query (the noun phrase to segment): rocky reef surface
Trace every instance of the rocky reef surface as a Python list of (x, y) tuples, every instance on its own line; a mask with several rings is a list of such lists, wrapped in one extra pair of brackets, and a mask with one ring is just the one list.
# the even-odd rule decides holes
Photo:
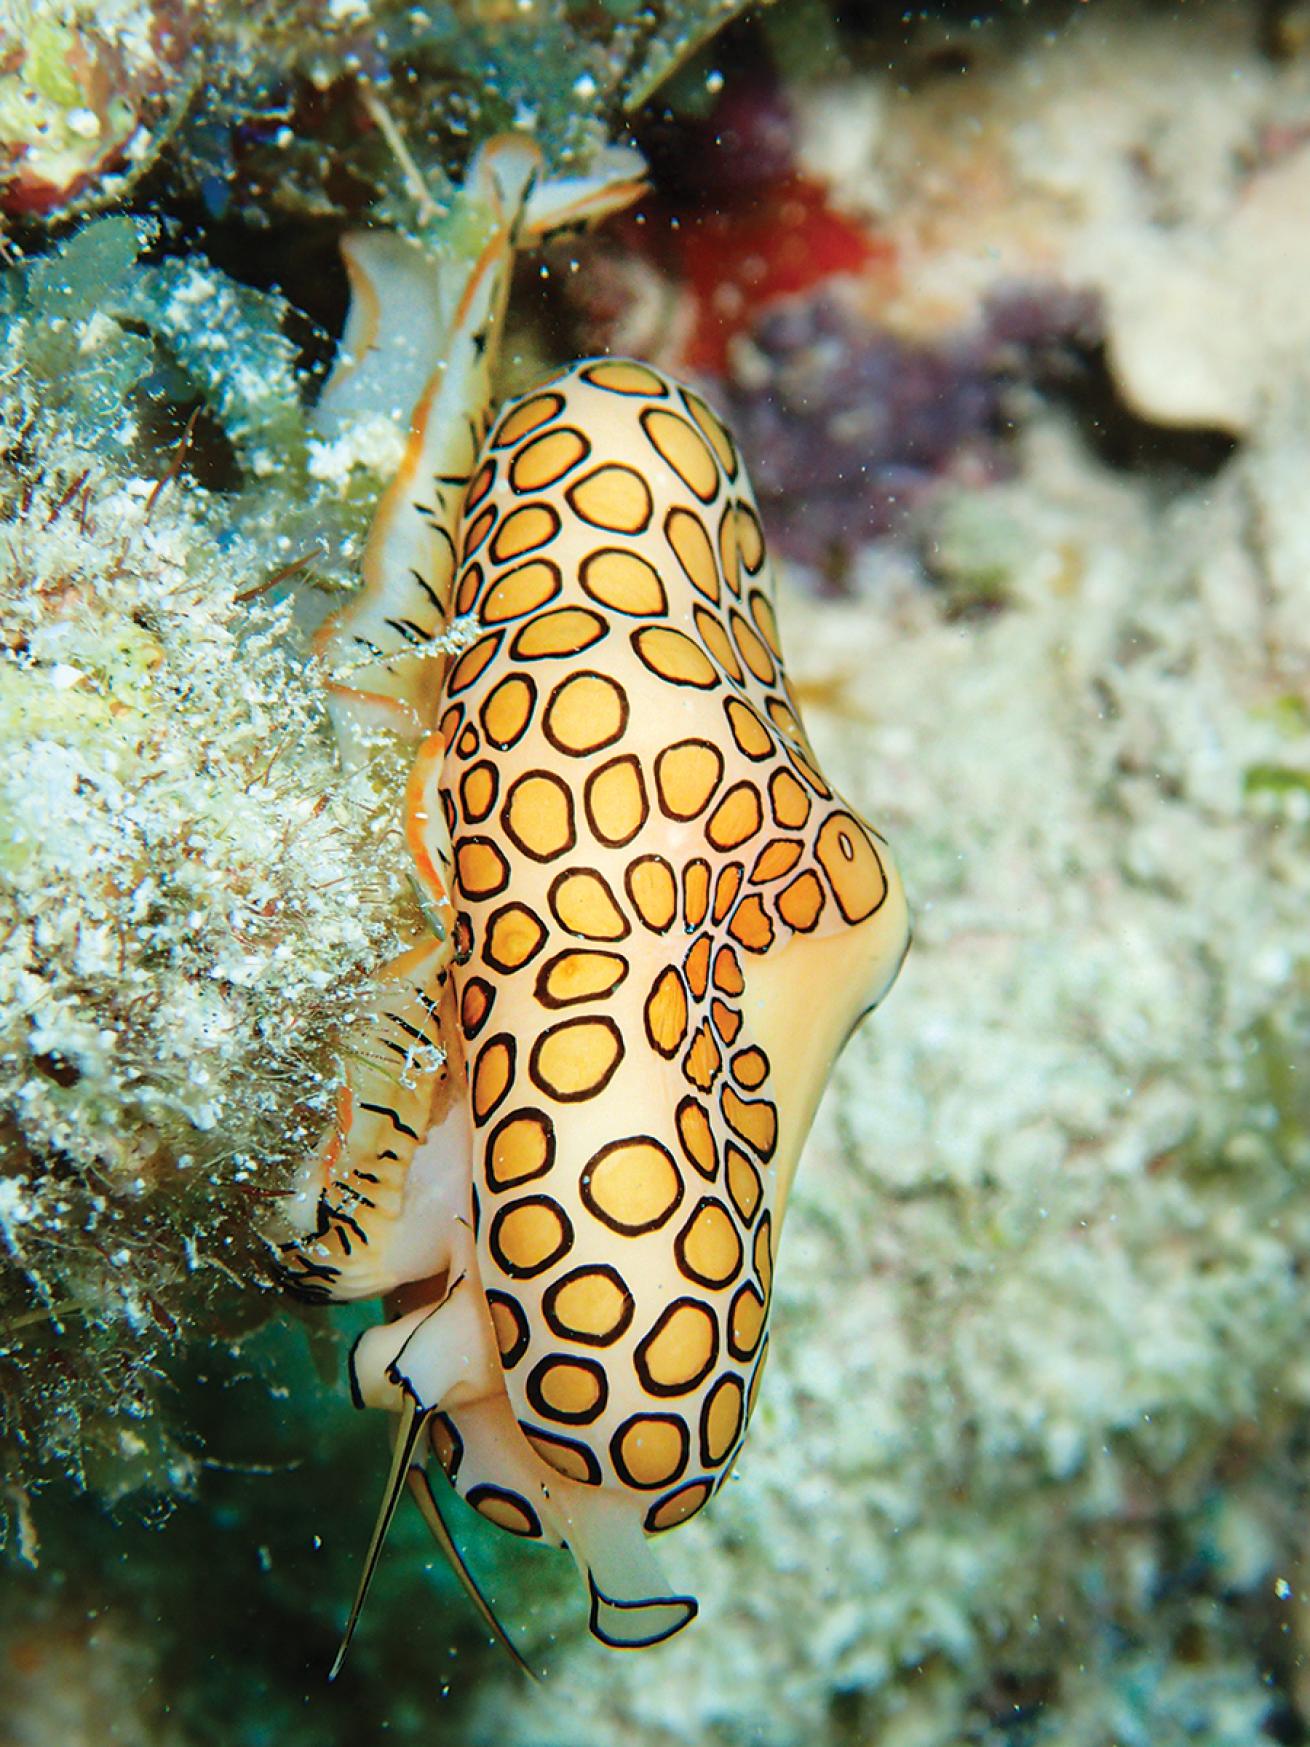
[[(282, 39), (224, 37), (223, 114), (180, 106), (158, 156), (104, 195), (136, 207), (79, 228), (22, 207), (1, 292), (0, 687), (0, 1424), (11, 1567), (0, 1590), (0, 1741), (176, 1743), (446, 1739), (477, 1744), (1082, 1747), (1297, 1742), (1310, 1724), (1305, 1563), (1310, 1351), (1310, 958), (1310, 333), (1305, 332), (1303, 187), (1310, 163), (1310, 33), (1297, 6), (930, 8), (912, 27), (788, 1), (682, 67), (643, 129), (713, 128), (720, 92), (740, 132), (785, 115), (770, 178), (798, 177), (869, 244), (733, 328), (705, 388), (735, 412), (782, 522), (813, 536), (781, 578), (783, 636), (824, 768), (889, 828), (916, 908), (916, 946), (898, 987), (844, 1055), (799, 1176), (780, 1261), (771, 1372), (733, 1483), (664, 1552), (703, 1603), (697, 1626), (657, 1652), (617, 1659), (587, 1639), (567, 1560), (520, 1547), (462, 1512), (457, 1526), (508, 1627), (550, 1676), (532, 1688), (492, 1654), (415, 1522), (401, 1521), (341, 1681), (323, 1684), (386, 1461), (375, 1427), (351, 1412), (338, 1376), (355, 1318), (301, 1311), (271, 1290), (266, 1209), (322, 1120), (339, 1036), (374, 965), (414, 923), (392, 811), (404, 758), (341, 777), (305, 658), (304, 626), (347, 583), (398, 436), (387, 424), (328, 439), (306, 410), (331, 337), (304, 266), (274, 292), (241, 233), (258, 221), (279, 265), (367, 210), (401, 214), (406, 188), (349, 101), (356, 56), (377, 76), (409, 57), (415, 80), (390, 96), (409, 133), (438, 67), (479, 127), (503, 124), (505, 103), (473, 103), (475, 44), (516, 41), (496, 7), (434, 12), (383, 44), (368, 7), (343, 7), (280, 83), (287, 142), (245, 117)], [(620, 229), (573, 254), (593, 285), (554, 304), (519, 288), (516, 347), (539, 357), (605, 327), (676, 359), (724, 275), (680, 272)], [(541, 116), (614, 133), (626, 77), (646, 91), (714, 19), (685, 11), (638, 75), (600, 27)], [(414, 152), (441, 194), (456, 173), (445, 118)], [(885, 403), (944, 415), (909, 454)], [(92, 167), (68, 200), (97, 204)], [(276, 152), (296, 171), (265, 193)]]

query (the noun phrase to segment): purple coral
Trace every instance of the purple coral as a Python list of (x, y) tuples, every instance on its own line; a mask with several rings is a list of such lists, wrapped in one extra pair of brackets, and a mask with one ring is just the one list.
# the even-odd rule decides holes
[(1095, 300), (1051, 287), (1010, 291), (989, 303), (977, 327), (940, 343), (914, 343), (896, 337), (832, 291), (777, 307), (763, 317), (717, 394), (747, 457), (772, 540), (791, 557), (837, 579), (858, 546), (897, 529), (944, 477), (994, 477), (1004, 471), (1005, 395), (1017, 380), (1044, 376), (1061, 347), (1095, 341)]

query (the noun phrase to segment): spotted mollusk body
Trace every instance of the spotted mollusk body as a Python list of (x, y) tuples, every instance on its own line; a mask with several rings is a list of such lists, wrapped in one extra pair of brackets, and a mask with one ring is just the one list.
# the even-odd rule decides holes
[[(764, 1363), (774, 1255), (793, 1172), (822, 1088), (846, 1035), (893, 981), (908, 939), (905, 899), (883, 841), (831, 790), (816, 765), (785, 678), (758, 512), (733, 442), (700, 398), (646, 366), (607, 358), (586, 361), (507, 406), (484, 441), (492, 369), (515, 250), (560, 226), (616, 210), (641, 183), (632, 153), (610, 154), (578, 182), (545, 178), (535, 146), (510, 134), (482, 146), (464, 192), (486, 240), (456, 298), (435, 298), (436, 327), (451, 321), (427, 363), (401, 465), (377, 509), (356, 594), (321, 626), (314, 643), (343, 760), (358, 765), (389, 734), (420, 738), (403, 823), (431, 934), (385, 966), (346, 1046), (334, 1120), (288, 1201), (281, 1254), (292, 1289), (319, 1301), (384, 1296), (386, 1315), (358, 1338), (349, 1365), (356, 1402), (398, 1416), (392, 1466), (345, 1636), (348, 1642), (401, 1491), (407, 1487), (490, 1628), (506, 1641), (446, 1526), (423, 1464), (430, 1447), (468, 1503), (505, 1529), (569, 1547), (589, 1586), (591, 1630), (608, 1645), (640, 1648), (672, 1635), (696, 1614), (695, 1598), (672, 1589), (646, 1539), (697, 1512), (730, 1468)], [(348, 242), (359, 297), (348, 349), (324, 397), (344, 417), (406, 369), (415, 292), (439, 266), (420, 248), (371, 232)]]
[[(907, 938), (903, 896), (883, 845), (819, 774), (786, 681), (758, 512), (734, 444), (703, 401), (644, 365), (593, 359), (508, 405), (485, 443), (467, 490), (457, 545), (454, 611), (477, 626), (475, 639), (447, 671), (439, 705), (440, 798), (453, 856), (454, 992), (467, 1069), (477, 1258), (514, 1419), (549, 1471), (632, 1499), (648, 1532), (693, 1515), (725, 1475), (746, 1425), (765, 1354), (774, 1251), (791, 1173), (829, 1066), (851, 1026), (894, 977)], [(497, 1487), (495, 1520), (536, 1533), (533, 1501)], [(485, 1506), (488, 1478), (453, 1460), (459, 1416), (450, 1417), (446, 1450), (457, 1484)]]

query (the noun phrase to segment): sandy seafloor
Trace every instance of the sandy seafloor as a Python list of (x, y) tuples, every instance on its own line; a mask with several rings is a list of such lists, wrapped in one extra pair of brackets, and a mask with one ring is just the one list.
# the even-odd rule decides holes
[[(1310, 1156), (1304, 1076), (1310, 965), (1310, 65), (1260, 54), (1246, 7), (1211, 5), (1160, 12), (1094, 4), (1059, 33), (1013, 31), (951, 88), (863, 76), (809, 94), (807, 152), (900, 241), (908, 266), (895, 323), (921, 335), (966, 319), (989, 289), (1015, 279), (1096, 292), (1104, 302), (1107, 365), (1123, 408), (1160, 439), (1111, 464), (1073, 409), (1035, 394), (1023, 409), (1010, 479), (948, 488), (913, 533), (864, 548), (842, 599), (817, 599), (800, 574), (781, 575), (783, 636), (823, 767), (893, 840), (915, 911), (916, 945), (898, 985), (844, 1054), (799, 1174), (780, 1260), (768, 1382), (735, 1476), (708, 1513), (663, 1543), (667, 1569), (702, 1601), (697, 1626), (657, 1652), (616, 1658), (587, 1641), (569, 1583), (531, 1595), (539, 1562), (526, 1560), (506, 1620), (551, 1671), (537, 1688), (487, 1661), (470, 1691), (449, 1664), (457, 1707), (394, 1716), (385, 1676), (349, 1696), (353, 1731), (482, 1747), (961, 1747), (965, 1742), (1065, 1747), (1242, 1747), (1303, 1741), (1310, 1722), (1305, 1510), (1310, 1449)], [(123, 1720), (152, 1659), (147, 1639), (108, 1677), (74, 1632), (42, 1676), (12, 1659), (0, 1682), (5, 1747), (92, 1740), (103, 1705)], [(329, 1694), (305, 1712), (305, 1740), (346, 1739)], [(1203, 466), (1176, 462), (1178, 431), (1221, 433)], [(983, 577), (990, 607), (947, 610)], [(272, 1638), (250, 1652), (273, 1675)]]

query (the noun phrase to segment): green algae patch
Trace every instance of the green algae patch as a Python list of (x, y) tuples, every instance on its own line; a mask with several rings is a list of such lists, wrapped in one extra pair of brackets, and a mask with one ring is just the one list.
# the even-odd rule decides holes
[(1260, 763), (1249, 768), (1244, 775), (1244, 790), (1248, 796), (1267, 796), (1281, 801), (1293, 796), (1310, 796), (1310, 770), (1270, 763)]

